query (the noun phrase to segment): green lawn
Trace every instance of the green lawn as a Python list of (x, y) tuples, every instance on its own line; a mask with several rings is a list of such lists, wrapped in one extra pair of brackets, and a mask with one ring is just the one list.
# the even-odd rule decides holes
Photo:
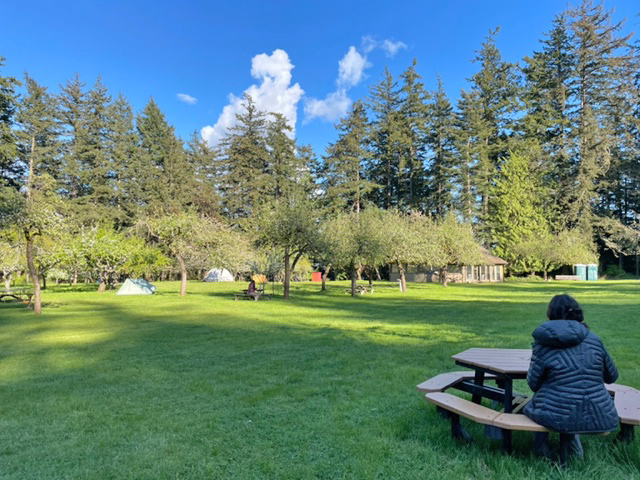
[[(572, 293), (585, 308), (588, 325), (601, 336), (620, 369), (620, 382), (640, 388), (639, 354), (640, 282), (618, 282), (476, 285), (412, 285), (404, 296), (393, 283), (380, 283), (373, 295), (351, 298), (343, 293), (347, 283), (335, 283), (323, 294), (315, 283), (294, 284), (291, 301), (234, 301), (232, 293), (247, 287), (243, 284), (190, 283), (188, 297), (180, 299), (178, 283), (160, 283), (157, 295), (124, 297), (58, 287), (44, 292), (43, 316), (37, 317), (20, 304), (0, 304), (0, 478), (5, 479), (342, 479), (403, 479), (422, 478), (465, 479), (619, 479), (640, 478), (640, 438), (630, 445), (614, 445), (612, 437), (584, 437), (586, 459), (562, 471), (529, 455), (532, 437), (525, 433), (514, 433), (514, 455), (502, 455), (499, 441), (486, 439), (478, 425), (468, 427), (476, 441), (468, 447), (452, 442), (447, 425), (414, 389), (416, 384), (437, 373), (456, 369), (450, 356), (472, 346), (526, 348), (531, 344), (530, 332), (543, 320), (547, 302), (555, 293)], [(518, 391), (529, 391), (519, 382)]]

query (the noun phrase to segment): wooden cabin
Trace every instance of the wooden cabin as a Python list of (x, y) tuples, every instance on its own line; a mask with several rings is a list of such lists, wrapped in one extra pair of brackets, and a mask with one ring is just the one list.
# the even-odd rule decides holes
[[(508, 263), (499, 257), (492, 255), (488, 250), (483, 249), (485, 260), (484, 264), (480, 265), (450, 265), (447, 273), (448, 281), (452, 283), (483, 283), (504, 282), (504, 267)], [(439, 269), (427, 266), (405, 265), (405, 276), (407, 282), (427, 283), (440, 281)], [(397, 281), (400, 277), (397, 267), (397, 265), (391, 265), (390, 276), (390, 281)]]

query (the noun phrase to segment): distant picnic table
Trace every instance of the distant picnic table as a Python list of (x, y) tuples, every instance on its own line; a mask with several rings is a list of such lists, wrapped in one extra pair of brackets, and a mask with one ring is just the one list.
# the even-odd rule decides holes
[(4, 298), (12, 298), (30, 307), (34, 294), (31, 287), (15, 287), (8, 290), (4, 289), (0, 290), (0, 301), (3, 301)]
[(234, 294), (236, 302), (239, 299), (255, 300), (256, 302), (262, 298), (267, 299), (271, 299), (271, 294), (266, 294), (264, 290), (264, 284), (254, 289), (256, 290), (250, 293), (248, 289), (243, 289), (242, 293), (238, 293)]

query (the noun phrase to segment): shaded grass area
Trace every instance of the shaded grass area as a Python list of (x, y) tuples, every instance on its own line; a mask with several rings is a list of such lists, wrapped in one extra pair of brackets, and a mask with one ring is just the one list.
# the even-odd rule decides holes
[[(448, 426), (414, 389), (416, 384), (437, 373), (456, 369), (450, 356), (472, 346), (527, 348), (531, 342), (530, 332), (543, 320), (548, 300), (556, 293), (572, 293), (584, 306), (588, 325), (603, 338), (621, 372), (620, 382), (640, 388), (637, 352), (640, 284), (632, 281), (617, 282), (477, 285), (412, 285), (403, 296), (394, 283), (380, 283), (374, 294), (353, 298), (344, 294), (345, 283), (336, 282), (324, 293), (314, 283), (295, 284), (289, 303), (276, 296), (270, 301), (234, 301), (233, 294), (245, 285), (191, 283), (187, 298), (180, 298), (178, 283), (160, 283), (158, 295), (126, 297), (65, 289), (44, 292), (44, 314), (38, 318), (19, 304), (0, 304), (0, 479), (72, 479), (327, 478), (440, 478), (444, 479), (497, 478), (640, 478), (640, 441), (616, 446), (610, 437), (585, 437), (586, 460), (563, 471), (530, 456), (531, 436), (523, 432), (514, 434), (514, 456), (501, 455), (499, 442), (484, 437), (480, 426), (468, 426), (476, 442), (465, 447), (450, 440)], [(516, 389), (528, 391), (521, 381)]]

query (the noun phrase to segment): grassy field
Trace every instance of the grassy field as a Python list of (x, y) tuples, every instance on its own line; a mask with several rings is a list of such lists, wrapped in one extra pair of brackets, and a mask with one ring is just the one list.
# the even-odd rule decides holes
[[(571, 293), (583, 304), (590, 327), (603, 338), (621, 373), (620, 382), (640, 388), (639, 354), (640, 282), (619, 282), (476, 285), (412, 285), (404, 296), (392, 283), (380, 283), (373, 295), (351, 298), (343, 293), (347, 283), (334, 283), (323, 293), (315, 283), (294, 284), (291, 301), (234, 301), (232, 293), (247, 287), (243, 284), (190, 283), (188, 296), (180, 299), (178, 283), (160, 283), (157, 295), (124, 297), (58, 287), (44, 292), (43, 316), (37, 317), (20, 304), (0, 304), (0, 479), (410, 479), (427, 478), (442, 479), (623, 479), (640, 478), (640, 439), (629, 445), (614, 444), (611, 437), (584, 437), (586, 458), (562, 471), (530, 455), (531, 435), (516, 432), (512, 457), (500, 453), (500, 442), (485, 438), (479, 425), (468, 426), (476, 442), (466, 447), (450, 440), (448, 426), (414, 389), (416, 384), (437, 373), (456, 369), (450, 356), (472, 346), (529, 348), (531, 331), (543, 321), (547, 303), (555, 293)], [(521, 382), (516, 390), (529, 391)]]

